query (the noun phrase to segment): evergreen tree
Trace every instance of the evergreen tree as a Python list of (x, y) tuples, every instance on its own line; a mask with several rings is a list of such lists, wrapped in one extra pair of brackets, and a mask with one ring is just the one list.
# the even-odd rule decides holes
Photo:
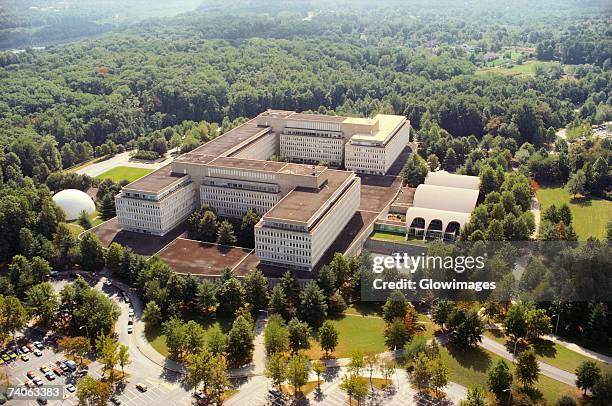
[(254, 310), (258, 311), (266, 308), (268, 303), (268, 281), (260, 271), (258, 270), (250, 273), (244, 278), (245, 296), (246, 301), (252, 306)]
[(251, 324), (242, 316), (238, 316), (234, 321), (228, 336), (228, 359), (233, 366), (241, 366), (251, 362), (254, 348), (253, 340), (254, 335)]
[(221, 245), (225, 245), (232, 246), (236, 245), (237, 239), (234, 233), (232, 224), (228, 220), (224, 220), (220, 225), (217, 231), (217, 236), (216, 243)]
[(100, 203), (100, 215), (103, 220), (107, 220), (116, 216), (115, 204), (114, 199), (110, 194), (105, 194)]
[(269, 302), (269, 310), (271, 314), (277, 314), (281, 315), (285, 319), (289, 319), (295, 313), (293, 308), (293, 312), (287, 300), (287, 298), (281, 285), (277, 283), (274, 287), (271, 292)]
[(312, 326), (319, 326), (327, 315), (327, 305), (325, 297), (322, 290), (317, 285), (314, 281), (310, 281), (307, 285), (301, 295), (301, 303), (300, 310), (301, 318)]
[(301, 290), (298, 282), (295, 276), (291, 271), (287, 271), (282, 277), (279, 283), (285, 295), (289, 305), (295, 309), (297, 309), (300, 303), (300, 292)]
[(394, 319), (399, 318), (403, 319), (406, 314), (407, 309), (408, 305), (405, 297), (400, 291), (394, 290), (389, 296), (386, 302), (383, 306), (383, 318), (386, 323), (391, 323)]
[(455, 172), (457, 167), (457, 157), (455, 151), (451, 148), (449, 148), (446, 152), (444, 159), (444, 169), (449, 172)]
[(87, 230), (91, 228), (92, 228), (92, 223), (89, 214), (84, 210), (82, 211), (81, 211), (77, 220), (77, 222), (83, 229)]
[(418, 185), (423, 183), (428, 172), (428, 167), (426, 162), (416, 153), (412, 153), (406, 162), (401, 172), (401, 176), (404, 181), (404, 183), (411, 187), (417, 187)]
[(253, 209), (249, 208), (243, 217), (240, 230), (240, 239), (241, 243), (244, 247), (253, 248), (254, 246), (254, 231), (255, 225), (259, 222), (260, 218), (257, 214)]
[(487, 373), (487, 381), (488, 389), (496, 395), (497, 399), (501, 402), (506, 391), (511, 388), (513, 379), (512, 373), (510, 371), (506, 361), (499, 359), (496, 363), (491, 366)]
[(236, 277), (232, 277), (227, 280), (217, 289), (216, 298), (220, 306), (219, 310), (228, 315), (233, 315), (244, 303), (246, 293), (243, 285)]
[(83, 269), (90, 271), (97, 271), (103, 268), (104, 264), (104, 254), (103, 249), (99, 240), (96, 236), (90, 233), (86, 233), (82, 238), (80, 242), (81, 262)]

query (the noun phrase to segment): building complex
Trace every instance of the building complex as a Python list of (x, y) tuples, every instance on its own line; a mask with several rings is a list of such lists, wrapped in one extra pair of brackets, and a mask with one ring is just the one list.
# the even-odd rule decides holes
[[(378, 115), (370, 119), (306, 114), (287, 111), (269, 110), (242, 125), (179, 157), (167, 166), (125, 186), (116, 197), (117, 219), (123, 230), (156, 235), (164, 235), (181, 223), (198, 207), (209, 206), (223, 217), (242, 217), (249, 207), (262, 216), (255, 229), (255, 253), (262, 263), (304, 270), (312, 269), (358, 209), (360, 200), (360, 179), (355, 173), (382, 175), (386, 173), (409, 141), (410, 123), (404, 116)], [(283, 156), (287, 162), (271, 161), (272, 156)]]

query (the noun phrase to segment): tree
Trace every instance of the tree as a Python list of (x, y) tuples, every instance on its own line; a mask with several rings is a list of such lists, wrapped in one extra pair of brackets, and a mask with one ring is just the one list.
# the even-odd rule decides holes
[(349, 372), (358, 376), (360, 375), (361, 371), (366, 365), (366, 359), (364, 353), (360, 350), (353, 350), (350, 355), (350, 358), (348, 366), (348, 370)]
[(298, 397), (298, 393), (301, 393), (301, 387), (308, 382), (308, 376), (310, 368), (308, 359), (305, 355), (301, 354), (295, 354), (288, 360), (287, 365), (287, 378), (288, 382), (292, 385), (294, 389), (294, 393), (296, 398)]
[(330, 266), (324, 265), (319, 271), (317, 278), (317, 283), (323, 292), (325, 296), (329, 298), (336, 290), (336, 278)]
[(399, 318), (403, 319), (406, 314), (407, 309), (408, 305), (406, 301), (405, 297), (400, 291), (394, 290), (389, 296), (386, 302), (383, 306), (383, 318), (386, 323), (391, 323), (394, 319)]
[(526, 316), (527, 332), (528, 337), (532, 339), (537, 338), (543, 335), (548, 334), (552, 331), (552, 327), (550, 317), (546, 313), (545, 309), (532, 309), (527, 312)]
[(86, 337), (80, 336), (73, 337), (69, 336), (66, 336), (58, 340), (58, 347), (70, 355), (78, 357), (79, 368), (82, 364), (84, 355), (91, 351), (91, 346), (90, 342)]
[(108, 402), (113, 392), (113, 388), (111, 383), (100, 380), (97, 380), (90, 376), (86, 376), (78, 381), (76, 395), (79, 400), (79, 404), (94, 406), (105, 406)]
[(325, 356), (334, 351), (337, 346), (338, 342), (338, 332), (334, 325), (330, 320), (326, 320), (319, 329), (318, 333), (318, 337), (321, 348), (325, 351)]
[(129, 364), (131, 363), (129, 351), (129, 348), (125, 345), (121, 344), (118, 348), (117, 359), (119, 365), (120, 365), (122, 372), (122, 377), (125, 377), (124, 367)]
[(438, 157), (434, 154), (430, 154), (427, 158), (427, 163), (430, 171), (435, 171), (439, 169), (440, 163)]
[(268, 281), (259, 270), (250, 273), (244, 278), (245, 296), (247, 303), (251, 304), (254, 310), (266, 309), (268, 302)]
[[(197, 227), (198, 235), (198, 239), (207, 242), (214, 242), (218, 237), (218, 231), (217, 233), (218, 226), (217, 217), (214, 212), (209, 210), (205, 211), (201, 218)], [(229, 237), (229, 235), (224, 235), (224, 238)], [(229, 232), (228, 231), (227, 226), (225, 233)], [(233, 235), (233, 228), (232, 230), (231, 230)]]
[(419, 184), (423, 183), (428, 172), (428, 167), (426, 162), (416, 153), (412, 153), (407, 160), (401, 172), (401, 176), (404, 181), (408, 186), (413, 187), (417, 187)]
[(410, 337), (401, 318), (395, 318), (391, 323), (387, 324), (384, 333), (386, 346), (392, 350), (399, 349), (404, 347), (405, 343), (409, 341)]
[(269, 310), (271, 314), (278, 314), (285, 319), (288, 319), (292, 313), (287, 298), (281, 285), (277, 283), (273, 288), (270, 295), (269, 304)]
[(527, 308), (525, 304), (521, 303), (517, 303), (512, 306), (508, 311), (503, 321), (504, 329), (505, 327), (506, 334), (510, 335), (516, 340), (522, 338), (526, 336), (528, 331), (527, 324), (526, 316)]
[(250, 207), (243, 216), (240, 231), (240, 238), (242, 245), (246, 247), (253, 248), (254, 246), (254, 231), (255, 225), (259, 222), (260, 218), (255, 211)]
[(346, 392), (349, 397), (349, 404), (353, 404), (352, 399), (354, 396), (357, 400), (359, 405), (362, 398), (366, 396), (368, 392), (368, 389), (366, 383), (362, 381), (359, 377), (353, 374), (349, 374), (344, 376), (341, 383), (339, 387)]
[(519, 354), (517, 359), (515, 371), (515, 375), (518, 381), (522, 382), (525, 389), (529, 387), (538, 380), (539, 376), (539, 367), (535, 353), (531, 350), (526, 350)]
[(229, 315), (233, 315), (244, 303), (246, 293), (243, 285), (236, 277), (232, 277), (227, 280), (217, 289), (216, 298), (220, 304), (220, 310)]
[(185, 336), (184, 349), (188, 356), (192, 355), (199, 349), (205, 347), (206, 341), (206, 333), (204, 329), (200, 324), (193, 320), (189, 320), (184, 326), (185, 332)]
[(455, 151), (451, 148), (449, 148), (446, 152), (443, 165), (445, 170), (449, 172), (453, 172), (456, 170), (457, 166), (457, 157)]
[(158, 328), (161, 324), (163, 318), (162, 315), (161, 310), (155, 301), (149, 301), (146, 305), (145, 309), (143, 313), (143, 320), (145, 323), (145, 329), (149, 330), (150, 329), (154, 329)]
[(203, 393), (207, 395), (211, 382), (211, 372), (213, 365), (213, 356), (207, 348), (203, 348), (190, 357), (186, 367), (187, 371), (186, 378), (187, 383), (197, 391), (200, 386), (203, 386)]
[(429, 387), (429, 383), (432, 377), (431, 373), (431, 369), (429, 367), (429, 360), (425, 354), (419, 354), (415, 360), (413, 364), (412, 377), (412, 381), (417, 384), (417, 389), (420, 391)]
[(59, 299), (53, 288), (49, 282), (44, 282), (33, 286), (26, 292), (26, 304), (28, 307), (30, 314), (40, 317), (41, 322), (44, 324), (51, 322), (59, 308)]
[(301, 318), (312, 326), (319, 326), (323, 320), (327, 315), (327, 304), (323, 292), (314, 281), (310, 281), (307, 285), (301, 295), (301, 303), (300, 310)]
[(166, 337), (166, 341), (169, 352), (174, 359), (182, 359), (186, 346), (186, 339), (187, 341), (185, 325), (179, 319), (174, 317), (163, 323), (163, 332)]
[(216, 356), (225, 354), (227, 350), (228, 338), (226, 334), (224, 334), (218, 326), (216, 326), (209, 329), (208, 333), (208, 337), (207, 346), (213, 355)]
[(82, 238), (80, 242), (81, 260), (81, 265), (85, 270), (92, 271), (96, 271), (101, 270), (104, 266), (104, 254), (102, 246), (98, 238), (93, 233), (86, 233)]
[(603, 303), (596, 303), (592, 308), (588, 321), (587, 329), (587, 333), (591, 342), (596, 343), (605, 343), (609, 342), (608, 331), (608, 314), (606, 305)]
[(454, 307), (454, 305), (448, 300), (443, 299), (435, 302), (432, 306), (431, 310), (432, 320), (441, 327), (442, 331), (444, 331), (444, 325), (447, 321)]
[(373, 389), (372, 382), (372, 376), (376, 368), (378, 367), (379, 363), (379, 358), (377, 354), (375, 353), (368, 353), (365, 358), (365, 362), (366, 362), (369, 373), (369, 377), (370, 385), (371, 389)]
[(280, 353), (273, 353), (270, 357), (266, 366), (265, 375), (272, 381), (272, 385), (280, 390), (281, 384), (286, 380), (287, 376), (287, 357)]
[(428, 346), (426, 337), (420, 336), (415, 336), (413, 339), (406, 343), (404, 347), (403, 355), (408, 362), (411, 363), (421, 354), (426, 354)]
[(228, 221), (224, 220), (220, 225), (217, 231), (217, 236), (216, 243), (222, 245), (232, 246), (236, 245), (237, 241), (233, 228), (232, 224)]
[(289, 333), (282, 318), (277, 313), (270, 316), (264, 332), (264, 341), (266, 352), (270, 355), (278, 353), (283, 353), (289, 349)]
[(466, 399), (460, 401), (459, 406), (487, 406), (487, 400), (485, 396), (484, 390), (479, 386), (474, 386), (469, 388), (468, 387), (467, 395)]
[(379, 363), (379, 369), (381, 373), (385, 379), (385, 385), (388, 384), (388, 380), (390, 379), (394, 372), (397, 365), (393, 359), (394, 358), (386, 358), (383, 362)]
[(227, 371), (227, 363), (224, 357), (220, 355), (217, 356), (212, 359), (212, 368), (210, 372), (211, 376), (211, 391), (214, 395), (213, 398), (216, 404), (222, 404), (223, 395), (226, 389), (230, 384), (229, 375)]
[(6, 296), (0, 304), (3, 304), (0, 308), (0, 331), (10, 333), (13, 339), (14, 341), (16, 332), (25, 327), (28, 321), (27, 312), (26, 310), (17, 297), (11, 296)]
[(89, 214), (84, 210), (82, 210), (79, 214), (79, 216), (77, 220), (77, 222), (83, 229), (87, 230), (91, 228), (92, 228), (92, 223)]
[(206, 279), (204, 279), (198, 284), (197, 288), (196, 297), (196, 301), (199, 307), (205, 312), (209, 312), (219, 304), (216, 298), (217, 288), (215, 284)]
[(281, 278), (280, 283), (279, 283), (285, 295), (289, 305), (295, 309), (297, 309), (300, 303), (300, 295), (301, 289), (298, 281), (293, 273), (288, 270)]
[(451, 340), (454, 346), (455, 346), (459, 349), (466, 349), (471, 346), (475, 345), (481, 341), (484, 328), (483, 324), (475, 310), (467, 311), (464, 309), (456, 308), (450, 314), (447, 322)]
[(118, 361), (118, 343), (114, 341), (111, 335), (105, 335), (101, 333), (96, 337), (95, 344), (96, 350), (99, 355), (98, 359), (104, 366), (103, 375), (109, 370), (109, 381), (112, 383), (114, 379), (114, 368)]
[(612, 399), (612, 373), (607, 372), (603, 376), (603, 377), (594, 384), (591, 391), (591, 403), (595, 406), (604, 406), (609, 405), (609, 400)]
[(100, 215), (103, 220), (107, 220), (112, 218), (116, 216), (115, 202), (113, 196), (110, 194), (105, 194), (100, 202)]
[(555, 406), (576, 406), (577, 404), (576, 399), (569, 395), (561, 395), (557, 400)]
[(487, 383), (488, 389), (496, 395), (497, 399), (501, 402), (505, 391), (511, 389), (513, 377), (506, 362), (500, 358), (496, 363), (491, 366), (487, 373)]
[(312, 364), (312, 368), (313, 372), (317, 375), (317, 387), (320, 388), (320, 376), (326, 372), (326, 367), (325, 363), (320, 360), (314, 360)]
[(444, 363), (441, 358), (437, 357), (429, 362), (429, 366), (431, 378), (430, 377), (429, 385), (434, 391), (437, 397), (439, 397), (440, 390), (448, 384), (448, 380), (449, 372), (448, 367)]
[(124, 250), (122, 246), (117, 243), (112, 242), (108, 248), (105, 255), (105, 263), (107, 268), (114, 274), (118, 274), (122, 264), (122, 260), (124, 255)]
[(584, 395), (586, 395), (587, 390), (592, 390), (593, 386), (601, 379), (601, 372), (596, 363), (592, 361), (583, 361), (576, 370), (576, 386), (584, 391)]
[(231, 364), (235, 366), (241, 366), (251, 362), (254, 348), (253, 340), (254, 336), (251, 324), (242, 316), (238, 316), (234, 321), (228, 336), (228, 358)]
[(571, 176), (566, 185), (566, 188), (571, 195), (575, 198), (577, 194), (585, 195), (586, 176), (584, 170), (579, 170)]
[(311, 329), (307, 323), (300, 321), (296, 318), (292, 318), (287, 325), (289, 334), (289, 346), (293, 354), (302, 349), (306, 349), (310, 348), (310, 341)]

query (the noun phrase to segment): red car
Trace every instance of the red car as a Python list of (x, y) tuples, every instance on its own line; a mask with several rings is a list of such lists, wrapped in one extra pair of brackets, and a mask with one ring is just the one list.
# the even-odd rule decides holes
[(35, 372), (33, 370), (29, 370), (31, 371), (28, 371), (26, 375), (27, 375), (28, 378), (33, 379), (35, 376)]
[(60, 376), (64, 374), (64, 372), (58, 367), (53, 367), (52, 370), (56, 375)]
[(25, 345), (30, 351), (33, 351), (37, 348), (33, 345), (34, 344), (30, 342)]

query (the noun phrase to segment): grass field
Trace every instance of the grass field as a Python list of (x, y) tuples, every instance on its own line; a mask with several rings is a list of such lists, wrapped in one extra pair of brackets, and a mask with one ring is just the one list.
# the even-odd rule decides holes
[[(480, 347), (461, 352), (451, 350), (441, 345), (440, 352), (442, 358), (449, 369), (449, 380), (458, 383), (467, 387), (478, 385), (486, 388), (487, 384), (487, 371), (490, 366), (502, 358)], [(540, 375), (536, 388), (540, 390), (544, 399), (550, 404), (554, 404), (561, 395), (570, 394), (576, 397), (580, 395), (578, 389), (542, 375)], [(514, 368), (512, 362), (505, 360), (512, 372)]]
[[(596, 363), (602, 371), (612, 373), (612, 366), (585, 356), (569, 349), (563, 346), (548, 340), (541, 340), (533, 345), (539, 360), (543, 362), (563, 370), (574, 373), (580, 364), (585, 361), (592, 361)], [(485, 333), (486, 336), (502, 344), (506, 344), (506, 337), (498, 330), (487, 330)]]
[[(359, 349), (365, 353), (370, 352), (374, 352), (378, 353), (386, 351), (383, 332), (384, 334), (385, 324), (383, 319), (376, 316), (366, 316), (350, 314), (337, 319), (332, 319), (332, 322), (338, 331), (339, 335), (338, 346), (332, 356), (336, 358), (342, 358), (349, 357), (352, 351)], [(305, 354), (311, 359), (320, 359), (324, 354), (314, 337), (311, 341), (311, 347)]]
[(612, 217), (612, 201), (601, 199), (577, 200), (572, 200), (570, 194), (563, 187), (540, 187), (537, 192), (537, 196), (541, 207), (542, 212), (548, 207), (555, 203), (558, 206), (564, 203), (568, 204), (571, 210), (573, 218), (573, 226), (578, 236), (579, 240), (586, 240), (591, 236), (601, 239), (605, 236), (605, 230), (606, 224)]
[(535, 71), (535, 67), (538, 65), (545, 65), (553, 62), (533, 61), (527, 61), (520, 65), (515, 64), (511, 67), (500, 67), (496, 68), (492, 67), (483, 68), (479, 69), (476, 73), (481, 75), (488, 74), (495, 74), (511, 76), (527, 76), (534, 75)]
[[(80, 226), (76, 220), (66, 223), (72, 234), (76, 237), (81, 233), (86, 230), (82, 227)], [(100, 218), (98, 210), (97, 212), (96, 210), (90, 217), (91, 223), (92, 223), (92, 227), (95, 227), (105, 221)]]
[(123, 166), (118, 166), (107, 171), (97, 176), (98, 179), (110, 179), (117, 183), (126, 180), (131, 182), (140, 178), (152, 172), (152, 169), (127, 167)]
[(410, 238), (406, 241), (405, 235), (401, 234), (394, 233), (382, 231), (374, 231), (369, 237), (374, 240), (385, 241), (408, 244), (413, 245), (424, 245), (428, 243), (420, 238)]
[[(231, 327), (231, 320), (227, 319), (216, 319), (204, 316), (199, 313), (190, 313), (183, 315), (184, 320), (194, 320), (200, 323), (204, 327), (206, 328), (205, 335), (205, 339), (208, 340), (208, 336), (213, 330), (216, 327), (220, 328), (224, 333), (228, 333)], [(168, 348), (166, 342), (166, 336), (161, 331), (161, 329), (146, 331), (146, 338), (154, 349), (163, 356), (168, 357), (169, 355)]]

